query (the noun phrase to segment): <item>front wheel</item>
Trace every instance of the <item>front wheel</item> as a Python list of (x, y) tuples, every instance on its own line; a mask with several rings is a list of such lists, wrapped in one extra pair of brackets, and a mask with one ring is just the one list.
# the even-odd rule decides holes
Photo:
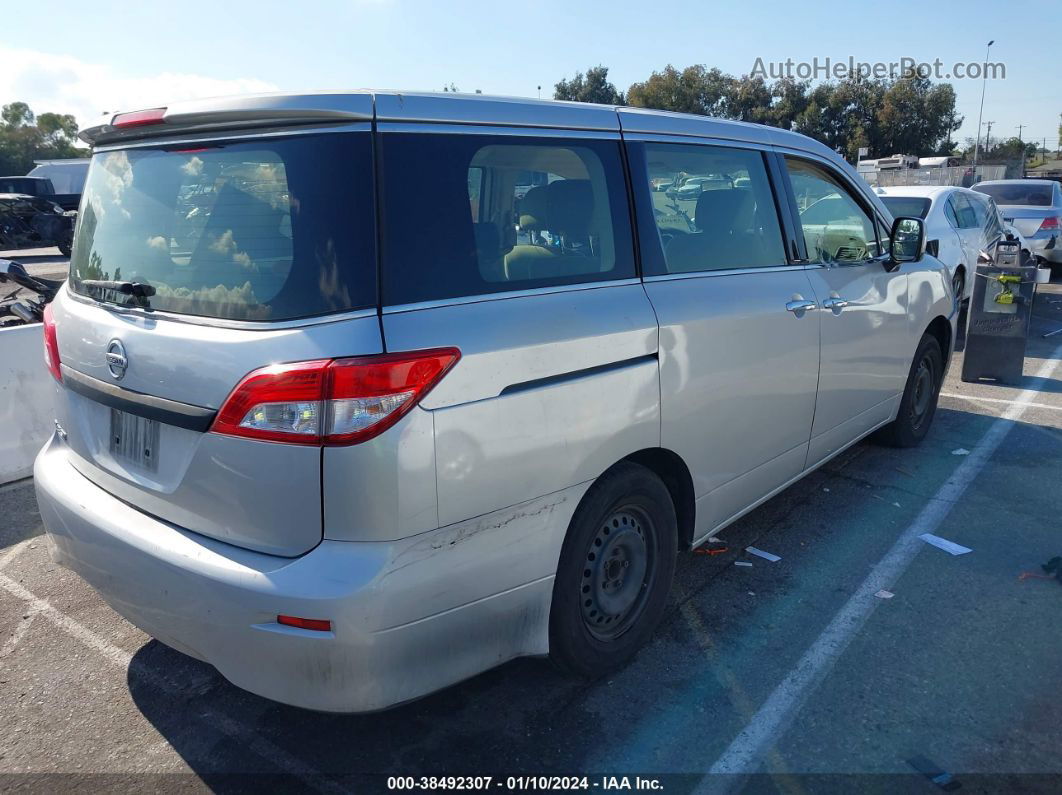
[(588, 491), (573, 516), (563, 547), (555, 580), (550, 617), (550, 656), (561, 669), (582, 676), (599, 676), (624, 664), (649, 637), (663, 614), (674, 573), (677, 550), (677, 522), (674, 506), (666, 486), (653, 472), (635, 463), (621, 462), (604, 474)]
[(924, 334), (918, 345), (901, 400), (897, 418), (879, 432), (879, 438), (883, 443), (896, 447), (912, 447), (920, 443), (928, 433), (936, 408), (943, 377), (943, 353), (937, 340), (932, 335)]

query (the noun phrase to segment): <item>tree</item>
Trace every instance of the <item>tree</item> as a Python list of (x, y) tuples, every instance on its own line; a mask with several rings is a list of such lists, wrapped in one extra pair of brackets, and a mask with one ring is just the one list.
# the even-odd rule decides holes
[(702, 65), (690, 66), (680, 72), (669, 63), (662, 72), (653, 72), (645, 82), (632, 84), (627, 93), (627, 102), (633, 106), (706, 115), (725, 116), (725, 99), (730, 82), (734, 79), (715, 68), (710, 70)]
[(14, 130), (21, 127), (34, 125), (35, 116), (27, 103), (18, 101), (5, 105), (0, 112), (0, 116), (7, 130)]
[[(626, 92), (626, 101), (632, 106), (666, 110), (748, 121), (791, 129), (814, 138), (855, 161), (859, 149), (866, 147), (874, 158), (899, 153), (920, 155), (952, 153), (956, 146), (950, 137), (964, 121), (955, 111), (955, 92), (950, 84), (936, 84), (913, 73), (894, 79), (872, 79), (858, 74), (813, 86), (808, 82), (784, 77), (769, 83), (760, 76), (733, 77), (717, 69), (695, 64), (680, 70), (670, 64), (644, 81), (632, 84)], [(599, 66), (556, 84), (555, 98), (620, 105), (624, 98), (607, 79), (607, 67)]]
[(625, 105), (625, 97), (612, 83), (607, 80), (608, 68), (600, 65), (587, 70), (585, 74), (578, 72), (570, 80), (564, 79), (555, 84), (554, 99), (613, 105)]
[(36, 159), (56, 159), (88, 156), (88, 150), (77, 146), (77, 124), (75, 118), (70, 114), (42, 113), (37, 117), (25, 102), (13, 102), (0, 108), (0, 175), (22, 175), (32, 169)]

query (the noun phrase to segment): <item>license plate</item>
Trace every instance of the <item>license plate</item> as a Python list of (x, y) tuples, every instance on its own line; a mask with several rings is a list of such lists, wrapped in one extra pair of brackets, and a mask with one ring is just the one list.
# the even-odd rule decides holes
[(160, 445), (160, 426), (158, 422), (112, 408), (109, 448), (112, 455), (119, 460), (132, 463), (153, 472), (157, 471)]

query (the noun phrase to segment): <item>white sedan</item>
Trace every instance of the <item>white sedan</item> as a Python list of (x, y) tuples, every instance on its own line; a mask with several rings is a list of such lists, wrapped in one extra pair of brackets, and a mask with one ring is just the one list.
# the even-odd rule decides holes
[(1013, 227), (1004, 224), (1001, 214), (990, 196), (965, 188), (952, 186), (897, 186), (876, 188), (876, 192), (894, 216), (916, 216), (926, 220), (927, 250), (949, 267), (954, 293), (966, 301), (972, 294), (973, 278), (979, 255), (982, 251), (993, 257), (995, 247), (1000, 240), (1011, 237), (1020, 241), (1023, 262), (1029, 258), (1028, 245)]

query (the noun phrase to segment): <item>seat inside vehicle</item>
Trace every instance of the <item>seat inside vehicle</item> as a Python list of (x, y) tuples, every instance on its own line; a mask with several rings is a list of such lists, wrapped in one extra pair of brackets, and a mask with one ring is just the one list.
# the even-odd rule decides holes
[(670, 272), (676, 273), (758, 266), (762, 257), (762, 248), (755, 230), (756, 205), (751, 191), (742, 187), (702, 191), (697, 200), (694, 221), (696, 231), (672, 238), (665, 249)]

